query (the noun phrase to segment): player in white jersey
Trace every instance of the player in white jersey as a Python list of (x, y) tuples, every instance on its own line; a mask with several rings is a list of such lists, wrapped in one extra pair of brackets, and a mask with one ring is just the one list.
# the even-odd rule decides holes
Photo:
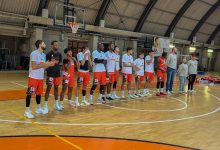
[(116, 95), (117, 80), (118, 82), (120, 75), (120, 57), (119, 53), (120, 51), (119, 47), (115, 46), (115, 47), (114, 51), (116, 56), (115, 63), (115, 79), (113, 85), (113, 89), (112, 98), (115, 99), (119, 99), (120, 97)]
[(116, 54), (114, 52), (114, 45), (112, 42), (109, 46), (109, 51), (106, 52), (105, 55), (106, 53), (107, 63), (107, 72), (109, 77), (107, 81), (107, 95), (106, 99), (110, 100), (114, 100), (111, 96), (111, 92), (112, 84), (114, 83), (115, 79), (116, 58)]
[(127, 48), (127, 53), (123, 55), (122, 60), (122, 69), (123, 77), (121, 89), (122, 93), (122, 98), (125, 98), (124, 91), (124, 86), (127, 81), (128, 98), (131, 99), (129, 98), (134, 98), (132, 94), (131, 95), (131, 90), (132, 74), (132, 68), (134, 67), (132, 53), (133, 55), (133, 49), (130, 47)]
[(145, 83), (145, 87), (143, 95), (146, 96), (147, 96), (147, 95), (149, 92), (149, 85), (154, 79), (154, 51), (152, 50), (148, 53), (150, 54), (146, 56), (145, 59), (145, 76), (146, 80)]
[(134, 62), (135, 78), (135, 85), (134, 96), (135, 98), (139, 97), (143, 97), (143, 95), (141, 95), (141, 82), (144, 81), (144, 54), (142, 51), (139, 55), (139, 59), (138, 57)]
[(50, 67), (55, 65), (55, 61), (46, 62), (46, 57), (44, 53), (42, 52), (44, 51), (46, 46), (44, 42), (41, 40), (37, 40), (35, 43), (37, 50), (35, 50), (31, 53), (30, 58), (29, 76), (28, 81), (28, 86), (26, 98), (26, 110), (24, 114), (24, 116), (30, 119), (34, 118), (34, 114), (33, 116), (32, 113), (30, 109), (30, 103), (32, 95), (35, 94), (36, 96), (37, 107), (35, 112), (39, 114), (46, 114), (43, 110), (40, 105), (41, 99), (41, 95), (43, 92), (43, 88), (44, 72), (46, 68)]
[(106, 69), (107, 68), (106, 66), (107, 62), (105, 53), (103, 52), (104, 48), (104, 46), (103, 44), (99, 44), (98, 46), (98, 50), (93, 51), (92, 55), (93, 59), (94, 66), (93, 67), (94, 76), (93, 85), (90, 91), (90, 97), (89, 102), (92, 106), (93, 102), (93, 95), (96, 88), (99, 83), (100, 85), (100, 92), (97, 104), (101, 104), (106, 102), (105, 99), (105, 93), (106, 83), (106, 79), (108, 76)]

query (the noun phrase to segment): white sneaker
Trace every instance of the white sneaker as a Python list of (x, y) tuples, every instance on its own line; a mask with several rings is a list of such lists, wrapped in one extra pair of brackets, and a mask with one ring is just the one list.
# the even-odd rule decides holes
[(130, 93), (128, 96), (128, 99), (135, 99), (135, 97), (133, 97)]
[(40, 114), (44, 114), (44, 112), (42, 108), (40, 107), (41, 108), (36, 108), (35, 113)]
[(137, 95), (140, 97), (144, 97), (144, 95), (140, 94)]
[(102, 104), (102, 100), (100, 99), (98, 99), (97, 102), (98, 105), (101, 105)]
[(54, 107), (56, 111), (62, 111), (62, 109), (59, 104), (55, 104)]
[(33, 116), (31, 111), (25, 111), (24, 116), (28, 118), (29, 119), (34, 119), (35, 118), (34, 115)]
[(133, 96), (134, 98), (138, 98), (140, 97), (136, 94), (134, 94)]
[(78, 101), (73, 102), (75, 103), (71, 102), (70, 101), (69, 106), (74, 107), (79, 107), (80, 105)]
[(125, 99), (125, 96), (123, 95), (120, 97), (123, 99)]
[(171, 95), (173, 94), (169, 91), (167, 91), (167, 95)]
[(188, 90), (188, 93), (192, 93), (192, 91), (190, 90)]
[(85, 100), (83, 100), (80, 105), (82, 106), (86, 106), (91, 105)]
[(112, 97), (114, 99), (119, 99), (122, 98), (116, 95), (117, 94), (112, 94), (111, 98)]
[(172, 94), (174, 94), (174, 92), (172, 91), (169, 92)]
[(49, 110), (47, 106), (44, 106), (43, 110), (43, 114), (48, 114)]

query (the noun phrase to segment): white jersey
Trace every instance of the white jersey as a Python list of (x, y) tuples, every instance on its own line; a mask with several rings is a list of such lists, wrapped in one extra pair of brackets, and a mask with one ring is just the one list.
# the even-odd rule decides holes
[(124, 54), (122, 58), (122, 67), (123, 65), (122, 69), (122, 73), (131, 74), (132, 74), (132, 67), (125, 67), (124, 68), (123, 63), (129, 64), (129, 65), (133, 64), (133, 57), (131, 55), (125, 54)]
[(44, 68), (36, 69), (33, 70), (31, 66), (32, 66), (31, 63), (34, 62), (37, 64), (40, 64), (40, 62), (46, 62), (46, 56), (42, 51), (42, 53), (38, 51), (40, 50), (35, 50), (31, 53), (30, 58), (30, 62), (29, 73), (29, 77), (35, 79), (43, 80), (44, 78), (44, 70), (45, 70)]
[(116, 54), (113, 52), (108, 51), (105, 53), (107, 60), (107, 71), (113, 73), (115, 72), (116, 64)]
[[(149, 72), (153, 73), (154, 71), (154, 58), (153, 58), (151, 63), (149, 64), (145, 63), (145, 72)], [(148, 61), (152, 60), (151, 59), (150, 55), (147, 55), (145, 58), (145, 62)]]
[(137, 71), (137, 75), (142, 76), (144, 76), (144, 59), (139, 58), (135, 60), (134, 63), (135, 67), (138, 68)]
[(116, 61), (115, 63), (116, 65), (116, 71), (120, 70), (120, 55), (119, 54), (115, 54), (116, 58), (115, 62)]
[(80, 51), (77, 55), (77, 59), (78, 61), (82, 61), (84, 58), (84, 54), (81, 52)]
[(97, 50), (95, 50), (95, 52), (94, 50), (92, 54), (94, 64), (93, 68), (93, 72), (105, 72), (106, 71), (105, 66), (103, 63), (97, 63), (97, 65), (94, 61), (97, 57), (97, 59), (102, 59), (106, 60), (106, 57), (104, 52), (100, 51), (100, 52)]

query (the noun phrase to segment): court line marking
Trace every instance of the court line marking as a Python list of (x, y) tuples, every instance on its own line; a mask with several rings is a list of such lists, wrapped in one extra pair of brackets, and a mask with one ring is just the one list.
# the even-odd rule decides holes
[[(160, 109), (156, 110), (151, 109), (153, 110), (136, 109), (123, 107), (114, 106), (106, 104), (105, 105), (105, 106), (117, 109), (127, 110), (129, 111), (133, 111), (148, 112), (169, 112), (180, 111), (186, 109), (188, 106), (188, 104), (180, 99), (176, 98), (169, 97), (172, 99), (176, 99), (175, 100), (179, 101), (184, 104), (184, 107), (176, 109), (166, 109), (158, 110)], [(130, 102), (135, 101), (136, 101), (136, 99), (134, 100), (130, 100)], [(115, 101), (117, 102), (121, 102), (120, 99), (119, 101)], [(167, 101), (169, 100), (165, 100), (163, 101)], [(128, 101), (127, 99), (126, 101)]]
[[(60, 140), (73, 147), (79, 150), (83, 150), (82, 148), (69, 141), (64, 138), (60, 136), (54, 132), (38, 123), (39, 122), (32, 121), (31, 124), (42, 130), (43, 130), (54, 136)], [(27, 119), (18, 112), (13, 109), (7, 109), (16, 116), (21, 119), (25, 119), (25, 120)]]
[[(45, 122), (35, 122), (39, 124), (49, 125), (53, 125), (70, 126), (103, 126), (120, 125), (129, 125), (146, 124), (164, 123), (167, 122), (173, 122), (185, 120), (194, 119), (204, 117), (215, 113), (219, 111), (220, 109), (220, 105), (219, 107), (210, 112), (198, 115), (186, 117), (174, 119), (169, 119), (153, 121), (134, 122), (126, 122), (108, 123), (59, 123), (53, 122), (55, 123)], [(18, 123), (23, 123), (28, 124), (32, 123), (30, 121), (26, 121), (10, 120), (0, 119), (0, 122)], [(220, 102), (220, 98), (208, 92), (211, 96), (215, 98), (218, 102)]]

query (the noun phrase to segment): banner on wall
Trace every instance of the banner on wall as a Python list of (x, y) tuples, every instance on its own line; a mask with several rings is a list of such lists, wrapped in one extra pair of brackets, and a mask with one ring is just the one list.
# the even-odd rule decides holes
[(163, 52), (165, 52), (169, 53), (170, 49), (169, 47), (170, 43), (170, 40), (168, 39), (161, 38), (157, 37), (154, 37), (154, 43), (152, 49), (153, 50), (155, 51), (155, 56), (161, 56)]

